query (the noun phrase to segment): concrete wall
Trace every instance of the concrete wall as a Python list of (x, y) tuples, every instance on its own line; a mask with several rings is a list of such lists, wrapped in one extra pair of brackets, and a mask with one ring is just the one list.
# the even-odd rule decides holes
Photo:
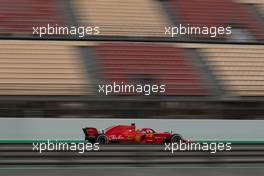
[(0, 140), (48, 140), (46, 139), (55, 140), (83, 140), (84, 136), (82, 130), (83, 127), (90, 126), (96, 127), (99, 129), (104, 129), (113, 125), (136, 123), (138, 128), (149, 127), (157, 131), (171, 131), (182, 134), (186, 138), (193, 140), (227, 140), (248, 141), (246, 140), (255, 141), (264, 141), (264, 120), (184, 120), (140, 119), (84, 119), (61, 119), (39, 118), (0, 118)]

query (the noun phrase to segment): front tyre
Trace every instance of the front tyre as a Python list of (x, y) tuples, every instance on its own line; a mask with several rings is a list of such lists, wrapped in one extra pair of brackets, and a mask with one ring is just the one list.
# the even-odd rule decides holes
[(102, 134), (98, 136), (96, 142), (100, 144), (108, 144), (109, 142), (109, 140), (107, 136), (103, 134)]

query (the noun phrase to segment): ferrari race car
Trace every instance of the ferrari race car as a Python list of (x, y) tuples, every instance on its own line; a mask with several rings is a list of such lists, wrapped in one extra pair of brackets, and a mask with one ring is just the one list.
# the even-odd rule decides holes
[(170, 132), (156, 132), (152, 129), (151, 128), (147, 128), (137, 129), (135, 124), (133, 123), (130, 125), (118, 125), (110, 127), (105, 130), (101, 132), (99, 132), (96, 128), (90, 127), (83, 128), (83, 131), (85, 135), (85, 140), (92, 143), (108, 144), (109, 143), (152, 143), (156, 144), (169, 143), (177, 143), (181, 141), (184, 142), (185, 140), (178, 134), (174, 134)]

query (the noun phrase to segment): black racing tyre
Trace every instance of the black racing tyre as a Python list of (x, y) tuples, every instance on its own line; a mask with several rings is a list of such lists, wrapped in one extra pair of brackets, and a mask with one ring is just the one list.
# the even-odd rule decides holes
[(103, 134), (102, 134), (98, 136), (96, 140), (97, 143), (102, 144), (108, 144), (109, 142), (109, 140), (107, 136)]
[(173, 134), (169, 139), (168, 142), (171, 143), (178, 143), (183, 142), (183, 139), (181, 135), (177, 134)]

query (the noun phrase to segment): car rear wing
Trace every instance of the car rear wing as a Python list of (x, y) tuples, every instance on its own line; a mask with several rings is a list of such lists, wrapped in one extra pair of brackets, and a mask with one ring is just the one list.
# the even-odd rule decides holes
[(87, 135), (87, 137), (90, 136), (98, 136), (99, 134), (98, 130), (96, 128), (92, 127), (86, 127), (82, 129), (86, 137)]

